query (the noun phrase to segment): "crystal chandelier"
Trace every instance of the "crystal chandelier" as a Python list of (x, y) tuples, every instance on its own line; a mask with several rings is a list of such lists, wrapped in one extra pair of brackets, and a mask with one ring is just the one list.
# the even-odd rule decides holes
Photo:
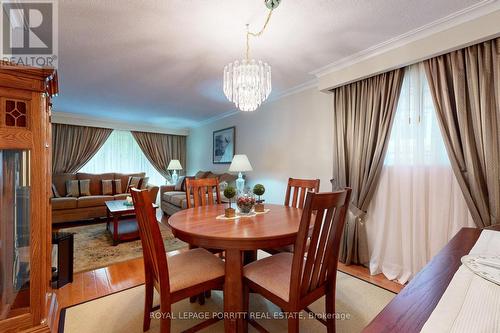
[(273, 10), (278, 7), (281, 0), (265, 0), (265, 4), (269, 10), (268, 16), (262, 30), (256, 33), (250, 32), (247, 24), (246, 47), (246, 58), (242, 60), (231, 63), (224, 67), (223, 87), (224, 93), (228, 99), (234, 103), (239, 110), (243, 111), (255, 111), (260, 105), (264, 101), (268, 98), (272, 90), (271, 77), (271, 66), (264, 62), (250, 59), (250, 36), (258, 37), (262, 35), (270, 20)]

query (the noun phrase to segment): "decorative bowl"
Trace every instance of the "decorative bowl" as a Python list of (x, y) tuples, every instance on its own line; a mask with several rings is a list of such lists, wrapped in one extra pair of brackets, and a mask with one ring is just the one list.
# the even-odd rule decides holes
[(239, 196), (238, 195), (237, 201), (237, 205), (240, 211), (240, 213), (245, 214), (249, 214), (254, 206), (256, 201), (253, 195), (247, 193)]

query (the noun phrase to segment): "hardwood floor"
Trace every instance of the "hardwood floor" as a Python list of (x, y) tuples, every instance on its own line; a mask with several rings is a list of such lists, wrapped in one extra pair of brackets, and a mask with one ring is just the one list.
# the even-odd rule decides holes
[[(60, 313), (61, 309), (85, 302), (140, 285), (144, 283), (144, 274), (143, 259), (139, 258), (86, 272), (75, 273), (73, 283), (67, 285), (55, 291), (57, 302), (57, 313), (53, 321), (55, 325), (51, 328), (53, 332), (58, 332), (58, 328)], [(374, 276), (370, 276), (368, 269), (364, 267), (355, 265), (347, 266), (339, 262), (338, 269), (343, 272), (379, 286), (393, 292), (398, 293), (404, 286), (392, 281), (387, 280), (382, 274)], [(158, 217), (163, 224), (167, 225), (167, 218), (159, 215)], [(169, 252), (168, 257), (179, 253), (183, 250)]]
[(398, 283), (387, 279), (383, 274), (374, 275), (370, 275), (369, 269), (363, 266), (357, 265), (346, 265), (339, 262), (338, 265), (338, 270), (342, 272), (353, 276), (388, 290), (397, 294), (404, 288), (404, 285)]

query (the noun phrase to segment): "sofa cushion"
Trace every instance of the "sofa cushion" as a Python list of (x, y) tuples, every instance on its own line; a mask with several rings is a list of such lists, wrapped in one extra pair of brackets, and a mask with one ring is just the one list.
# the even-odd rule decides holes
[(149, 177), (143, 177), (141, 180), (140, 185), (139, 185), (141, 190), (146, 189), (148, 187), (149, 181)]
[[(186, 192), (176, 191), (170, 191), (172, 192), (167, 192), (163, 193), (162, 200), (180, 208), (185, 209), (187, 208)], [(192, 194), (191, 197), (191, 205), (194, 205), (194, 200)], [(214, 193), (214, 202), (216, 199), (216, 197)], [(208, 198), (208, 193), (207, 195), (207, 200)]]
[(93, 207), (100, 206), (104, 206), (106, 201), (113, 201), (115, 197), (111, 196), (108, 196), (101, 195), (97, 196), (90, 196), (82, 197), (78, 198), (77, 203), (77, 208)]
[(101, 180), (102, 184), (102, 194), (105, 195), (113, 195), (113, 180), (109, 179), (107, 180)]
[(79, 180), (80, 196), (89, 196), (91, 195), (90, 190), (90, 180), (86, 179), (84, 180)]
[(57, 191), (61, 197), (65, 197), (67, 195), (66, 188), (66, 181), (69, 180), (76, 180), (77, 178), (75, 174), (72, 174), (64, 173), (62, 174), (53, 174), (52, 179), (52, 181)]
[[(128, 174), (116, 173), (114, 179), (120, 179), (121, 181), (122, 190), (121, 193), (126, 193), (128, 189), (127, 186), (129, 178), (129, 177), (133, 176), (138, 177), (145, 177), (145, 173), (141, 172), (143, 173), (132, 173)], [(117, 191), (114, 193), (118, 193)]]
[(93, 174), (87, 173), (77, 173), (77, 179), (82, 180), (90, 180), (90, 184), (89, 186), (90, 190), (90, 194), (93, 196), (98, 195), (102, 195), (102, 180), (110, 179), (114, 179), (114, 173)]
[(169, 192), (164, 192), (162, 196), (162, 200), (163, 200), (170, 203), (177, 202), (178, 199), (174, 199), (174, 198), (179, 197), (186, 197), (186, 193), (182, 191), (167, 191)]
[(52, 205), (52, 209), (54, 210), (73, 209), (77, 207), (77, 198), (73, 197), (56, 197), (51, 199)]
[(127, 189), (131, 187), (138, 189), (140, 189), (140, 183), (142, 179), (142, 177), (131, 176), (128, 181), (127, 184)]
[(113, 193), (116, 194), (120, 194), (124, 193), (121, 179), (114, 179), (113, 182)]
[(67, 180), (66, 183), (66, 196), (69, 197), (74, 197), (76, 198), (80, 196), (79, 185), (79, 181), (77, 180)]

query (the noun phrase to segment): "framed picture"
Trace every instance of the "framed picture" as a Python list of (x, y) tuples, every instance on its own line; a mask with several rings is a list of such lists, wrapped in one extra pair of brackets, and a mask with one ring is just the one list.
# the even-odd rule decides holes
[(213, 164), (231, 164), (232, 160), (235, 153), (235, 127), (228, 128), (216, 131), (213, 132)]

